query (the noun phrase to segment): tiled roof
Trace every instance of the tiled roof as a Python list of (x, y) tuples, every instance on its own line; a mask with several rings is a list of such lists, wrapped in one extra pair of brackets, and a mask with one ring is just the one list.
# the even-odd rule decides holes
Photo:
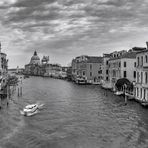
[(120, 57), (123, 58), (129, 58), (133, 59), (136, 58), (136, 52), (128, 52), (124, 54)]
[(98, 57), (92, 56), (88, 56), (87, 59), (87, 63), (102, 63), (103, 61), (103, 57)]
[(128, 52), (118, 57), (114, 57), (109, 59), (110, 60), (123, 59), (124, 58), (135, 59), (136, 57), (136, 52)]
[(138, 52), (139, 51), (147, 50), (146, 49), (145, 47), (134, 47), (131, 49)]
[(140, 51), (135, 54), (141, 53), (148, 52), (148, 49), (145, 50), (141, 51)]
[(109, 57), (107, 58), (111, 57), (111, 54), (103, 54), (103, 57)]

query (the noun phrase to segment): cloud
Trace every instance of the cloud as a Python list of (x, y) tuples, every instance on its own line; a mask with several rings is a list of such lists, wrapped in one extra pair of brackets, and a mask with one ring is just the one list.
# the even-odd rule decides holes
[[(69, 59), (80, 54), (93, 54), (98, 55), (106, 51), (115, 50), (113, 49), (119, 50), (123, 48), (131, 48), (130, 45), (136, 44), (133, 46), (143, 45), (147, 36), (147, 26), (148, 20), (147, 16), (148, 10), (148, 4), (147, 0), (77, 0), (1, 0), (0, 5), (0, 24), (1, 30), (0, 39), (4, 44), (7, 49), (6, 50), (10, 56), (10, 58), (15, 55), (17, 56), (23, 54), (28, 55), (32, 53), (35, 49), (44, 54), (48, 54), (59, 58), (52, 58), (63, 63), (64, 64), (69, 63)], [(27, 64), (21, 61), (21, 65)], [(17, 65), (15, 61), (13, 65)], [(67, 55), (67, 61), (65, 60)]]

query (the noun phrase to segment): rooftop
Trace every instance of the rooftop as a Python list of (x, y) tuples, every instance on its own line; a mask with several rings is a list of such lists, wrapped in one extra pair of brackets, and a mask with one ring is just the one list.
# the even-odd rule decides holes
[(138, 52), (134, 52), (130, 51), (132, 52), (128, 52), (118, 57), (116, 57), (110, 58), (110, 60), (123, 59), (124, 58), (135, 59), (136, 57), (136, 53)]
[(102, 63), (102, 61), (103, 57), (90, 56), (88, 56), (87, 59), (87, 63)]

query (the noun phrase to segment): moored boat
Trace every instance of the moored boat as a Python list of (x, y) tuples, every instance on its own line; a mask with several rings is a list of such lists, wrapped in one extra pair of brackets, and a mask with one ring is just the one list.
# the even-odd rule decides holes
[(148, 109), (148, 102), (143, 102), (140, 104), (144, 107), (147, 107)]

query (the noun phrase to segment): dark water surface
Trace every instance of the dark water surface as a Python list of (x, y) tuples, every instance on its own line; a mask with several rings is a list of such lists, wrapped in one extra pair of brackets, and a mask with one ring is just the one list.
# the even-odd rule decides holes
[[(124, 106), (124, 100), (121, 98), (114, 95), (110, 92), (107, 92), (107, 96), (103, 94), (106, 92), (98, 86), (80, 86), (66, 81), (48, 78), (33, 77), (23, 80), (23, 96), (18, 98), (16, 95), (12, 97), (15, 102), (11, 100), (8, 108), (4, 105), (3, 109), (0, 112), (0, 146), (6, 148), (148, 148), (148, 110), (143, 108), (138, 104), (134, 102), (128, 102), (128, 106)], [(19, 110), (29, 103), (34, 103), (39, 101), (45, 104), (44, 108), (37, 115), (30, 117), (25, 117), (20, 114)]]

